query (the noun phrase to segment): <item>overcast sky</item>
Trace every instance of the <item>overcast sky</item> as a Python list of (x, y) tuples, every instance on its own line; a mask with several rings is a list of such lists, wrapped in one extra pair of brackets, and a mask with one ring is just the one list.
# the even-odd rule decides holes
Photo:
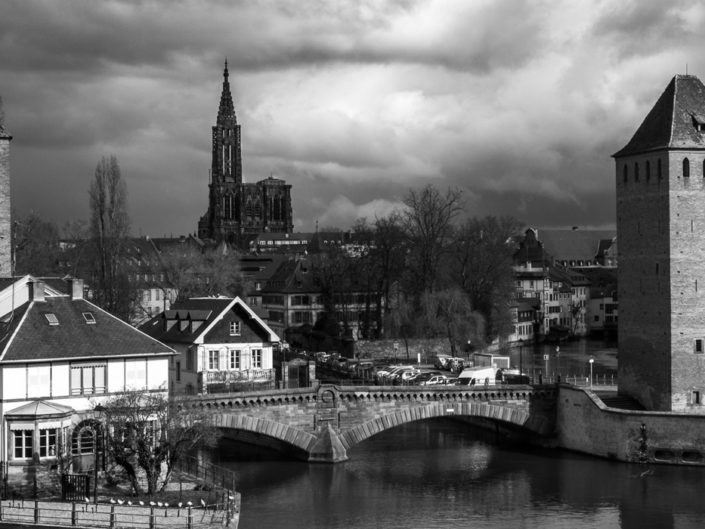
[(705, 6), (699, 1), (414, 0), (144, 1), (4, 0), (0, 20), (0, 85), (11, 142), (13, 207), (21, 217), (32, 211), (59, 224), (88, 217), (88, 186), (101, 155), (117, 155), (127, 184), (134, 235), (192, 234), (207, 206), (211, 129), (217, 115), (224, 59), (228, 60), (232, 90), (242, 134), (244, 180), (252, 183), (273, 174), (292, 185), (295, 231), (309, 231), (318, 225), (348, 228), (356, 218), (382, 216), (399, 206), (409, 188), (432, 184), (462, 188), (468, 216), (511, 215), (534, 227), (614, 227), (615, 213), (613, 154), (627, 142), (673, 75), (686, 72), (705, 78)]

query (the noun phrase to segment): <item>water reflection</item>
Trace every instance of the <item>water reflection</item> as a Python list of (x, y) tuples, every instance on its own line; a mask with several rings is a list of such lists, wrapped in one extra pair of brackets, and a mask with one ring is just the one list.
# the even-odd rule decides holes
[(705, 476), (702, 469), (658, 466), (642, 477), (647, 467), (610, 462), (561, 451), (537, 451), (524, 446), (496, 444), (494, 435), (447, 419), (438, 419), (408, 424), (382, 433), (349, 450), (350, 460), (339, 465), (315, 465), (278, 459), (251, 461), (240, 445), (228, 445), (215, 456), (240, 473), (239, 488), (243, 495), (242, 529), (265, 528), (453, 528), (457, 527), (488, 528), (528, 527), (557, 528), (679, 528), (702, 527), (705, 523), (705, 506), (701, 499)]

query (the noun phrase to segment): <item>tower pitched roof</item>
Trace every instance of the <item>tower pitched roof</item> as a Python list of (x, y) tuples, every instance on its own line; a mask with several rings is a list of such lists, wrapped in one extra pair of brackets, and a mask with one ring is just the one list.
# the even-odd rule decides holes
[(229, 83), (229, 74), (226, 60), (223, 74), (224, 78), (217, 120), (217, 124), (221, 125), (225, 125), (232, 122), (236, 122), (236, 118), (234, 106)]
[(691, 75), (676, 75), (670, 82), (642, 123), (626, 146), (612, 156), (616, 158), (666, 148), (697, 149), (705, 149), (705, 87), (698, 77)]
[(2, 97), (0, 97), (0, 138), (5, 139), (12, 139), (12, 138), (9, 133), (4, 127), (4, 116), (5, 118), (3, 106)]

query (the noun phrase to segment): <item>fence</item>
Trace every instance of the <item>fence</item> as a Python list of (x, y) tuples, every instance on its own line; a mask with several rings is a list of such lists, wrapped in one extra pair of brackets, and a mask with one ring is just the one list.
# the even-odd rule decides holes
[(236, 474), (235, 472), (204, 461), (196, 457), (184, 456), (176, 464), (174, 470), (180, 472), (187, 474), (191, 477), (204, 482), (214, 487), (221, 489), (222, 494), (236, 490)]
[(228, 525), (239, 510), (239, 495), (235, 495), (224, 504), (203, 505), (199, 506), (159, 504), (144, 506), (111, 503), (107, 504), (67, 503), (15, 500), (0, 500), (0, 522), (12, 522), (26, 524), (43, 524), (50, 525), (104, 527), (109, 529), (128, 528), (141, 529), (178, 528), (193, 529)]

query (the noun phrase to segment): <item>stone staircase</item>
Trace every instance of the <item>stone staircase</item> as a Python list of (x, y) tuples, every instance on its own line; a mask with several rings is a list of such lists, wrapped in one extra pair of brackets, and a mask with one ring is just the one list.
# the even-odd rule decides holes
[(627, 396), (619, 395), (613, 392), (605, 393), (596, 392), (597, 395), (607, 407), (625, 410), (642, 411), (645, 409), (639, 402), (632, 398)]

